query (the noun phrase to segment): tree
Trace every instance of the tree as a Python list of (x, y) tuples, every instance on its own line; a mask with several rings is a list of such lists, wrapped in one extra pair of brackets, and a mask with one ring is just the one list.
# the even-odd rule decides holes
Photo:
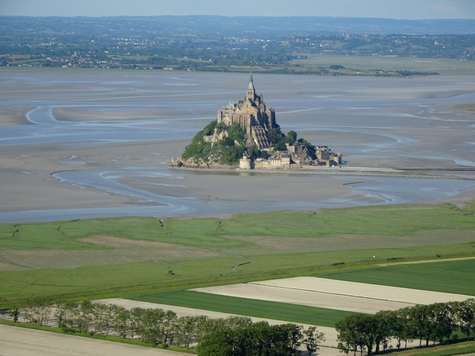
[(279, 151), (283, 151), (287, 150), (287, 146), (285, 144), (284, 140), (279, 140), (281, 141), (278, 141), (274, 148), (274, 150)]
[(204, 337), (198, 348), (198, 355), (203, 356), (245, 356), (249, 355), (270, 356), (292, 356), (300, 354), (297, 348), (300, 344), (301, 336), (300, 327), (294, 324), (289, 324), (269, 326), (267, 322), (259, 322), (239, 328), (232, 329), (228, 328), (214, 331)]
[(475, 299), (469, 299), (462, 302), (457, 302), (453, 309), (456, 317), (457, 323), (460, 327), (462, 332), (466, 335), (468, 341), (472, 332), (475, 332)]
[(338, 348), (342, 351), (348, 354), (350, 351), (354, 351), (355, 355), (359, 346), (362, 355), (365, 346), (367, 349), (368, 355), (370, 355), (376, 339), (377, 327), (376, 319), (373, 315), (357, 314), (346, 317), (337, 323), (335, 327), (338, 333), (337, 342), (338, 340)]
[(374, 322), (375, 344), (376, 346), (375, 353), (379, 353), (381, 345), (383, 348), (383, 350), (386, 350), (388, 346), (388, 342), (391, 335), (393, 335), (393, 326), (395, 323), (395, 313), (392, 311), (380, 311), (374, 315)]
[(289, 143), (287, 144), (292, 145), (297, 141), (297, 133), (294, 131), (292, 130), (288, 132), (285, 138), (285, 143)]
[(444, 341), (444, 337), (448, 342), (452, 334), (456, 328), (455, 321), (455, 317), (456, 311), (452, 308), (453, 304), (451, 303), (436, 303), (429, 306), (431, 313), (431, 319), (433, 326), (433, 332), (432, 334), (434, 342), (437, 340), (441, 343)]
[(12, 316), (15, 323), (18, 321), (18, 318), (20, 314), (20, 305), (17, 303), (15, 303), (11, 309)]
[(338, 334), (337, 338), (338, 344), (338, 349), (347, 354), (353, 350), (355, 356), (359, 345), (359, 339), (357, 330), (354, 327), (354, 318), (346, 317), (338, 322), (335, 326)]
[(204, 337), (198, 347), (198, 355), (203, 356), (238, 356), (234, 353), (233, 346), (233, 330), (223, 330), (219, 331), (214, 331)]
[(304, 335), (303, 343), (306, 345), (306, 349), (309, 356), (310, 356), (314, 353), (319, 349), (318, 345), (324, 341), (325, 341), (324, 333), (322, 332), (318, 332), (317, 327), (313, 326), (305, 330), (303, 330), (303, 337)]
[(281, 140), (284, 136), (280, 129), (281, 128), (273, 128), (268, 131), (267, 135), (270, 142), (275, 145), (276, 144)]

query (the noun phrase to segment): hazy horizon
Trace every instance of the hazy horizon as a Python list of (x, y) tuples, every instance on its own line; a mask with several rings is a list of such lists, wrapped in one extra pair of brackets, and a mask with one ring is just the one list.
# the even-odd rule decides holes
[(14, 2), (6, 0), (0, 0), (0, 15), (7, 16), (36, 16), (45, 17), (50, 16), (73, 17), (79, 16), (92, 17), (131, 16), (200, 15), (233, 16), (267, 16), (271, 17), (292, 16), (343, 17), (378, 18), (402, 20), (468, 19), (475, 19), (475, 1), (467, 0), (331, 0), (242, 0), (238, 3), (230, 0), (209, 0), (205, 1), (187, 0), (176, 0), (172, 2), (158, 0), (137, 0), (133, 2), (122, 0), (108, 1), (86, 0), (79, 2), (71, 0), (18, 0)]

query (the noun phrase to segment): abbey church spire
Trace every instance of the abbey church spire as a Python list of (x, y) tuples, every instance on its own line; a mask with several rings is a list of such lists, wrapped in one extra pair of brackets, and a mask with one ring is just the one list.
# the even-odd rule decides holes
[(250, 77), (250, 81), (248, 86), (246, 95), (246, 99), (249, 99), (253, 101), (255, 98), (255, 88), (253, 82), (253, 77), (252, 72), (251, 70)]

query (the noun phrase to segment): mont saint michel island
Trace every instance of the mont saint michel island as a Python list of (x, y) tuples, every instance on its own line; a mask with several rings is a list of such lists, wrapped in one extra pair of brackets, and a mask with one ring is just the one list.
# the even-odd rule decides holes
[(244, 97), (236, 103), (230, 103), (218, 110), (217, 119), (213, 121), (195, 135), (190, 145), (186, 146), (185, 151), (180, 158), (172, 158), (169, 167), (205, 168), (233, 168), (245, 170), (256, 169), (296, 169), (305, 166), (336, 166), (342, 163), (342, 154), (334, 152), (327, 146), (314, 146), (303, 138), (299, 138), (296, 132), (292, 130), (284, 135), (276, 121), (275, 110), (264, 103), (263, 93), (257, 96), (252, 73)]

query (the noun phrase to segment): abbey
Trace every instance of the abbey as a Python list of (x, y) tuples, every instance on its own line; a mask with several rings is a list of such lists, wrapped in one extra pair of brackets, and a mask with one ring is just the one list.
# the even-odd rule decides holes
[(276, 122), (274, 109), (266, 106), (262, 94), (256, 95), (252, 73), (243, 99), (235, 103), (230, 103), (218, 110), (217, 119), (211, 122), (201, 131), (196, 134), (180, 158), (171, 158), (170, 167), (215, 168), (264, 169), (280, 169), (301, 168), (305, 166), (333, 166), (340, 165), (342, 154), (333, 152), (326, 146), (315, 146), (303, 139), (298, 137), (296, 131), (290, 131), (285, 135)]
[(238, 101), (238, 103), (230, 103), (218, 111), (217, 118), (217, 123), (223, 123), (227, 126), (231, 126), (233, 123), (237, 123), (240, 127), (245, 129), (247, 136), (253, 139), (259, 149), (271, 148), (271, 144), (267, 137), (267, 132), (271, 129), (276, 127), (275, 116), (275, 112), (273, 108), (266, 108), (262, 94), (256, 96), (256, 91), (254, 86), (252, 72), (250, 75), (250, 81), (243, 99)]

